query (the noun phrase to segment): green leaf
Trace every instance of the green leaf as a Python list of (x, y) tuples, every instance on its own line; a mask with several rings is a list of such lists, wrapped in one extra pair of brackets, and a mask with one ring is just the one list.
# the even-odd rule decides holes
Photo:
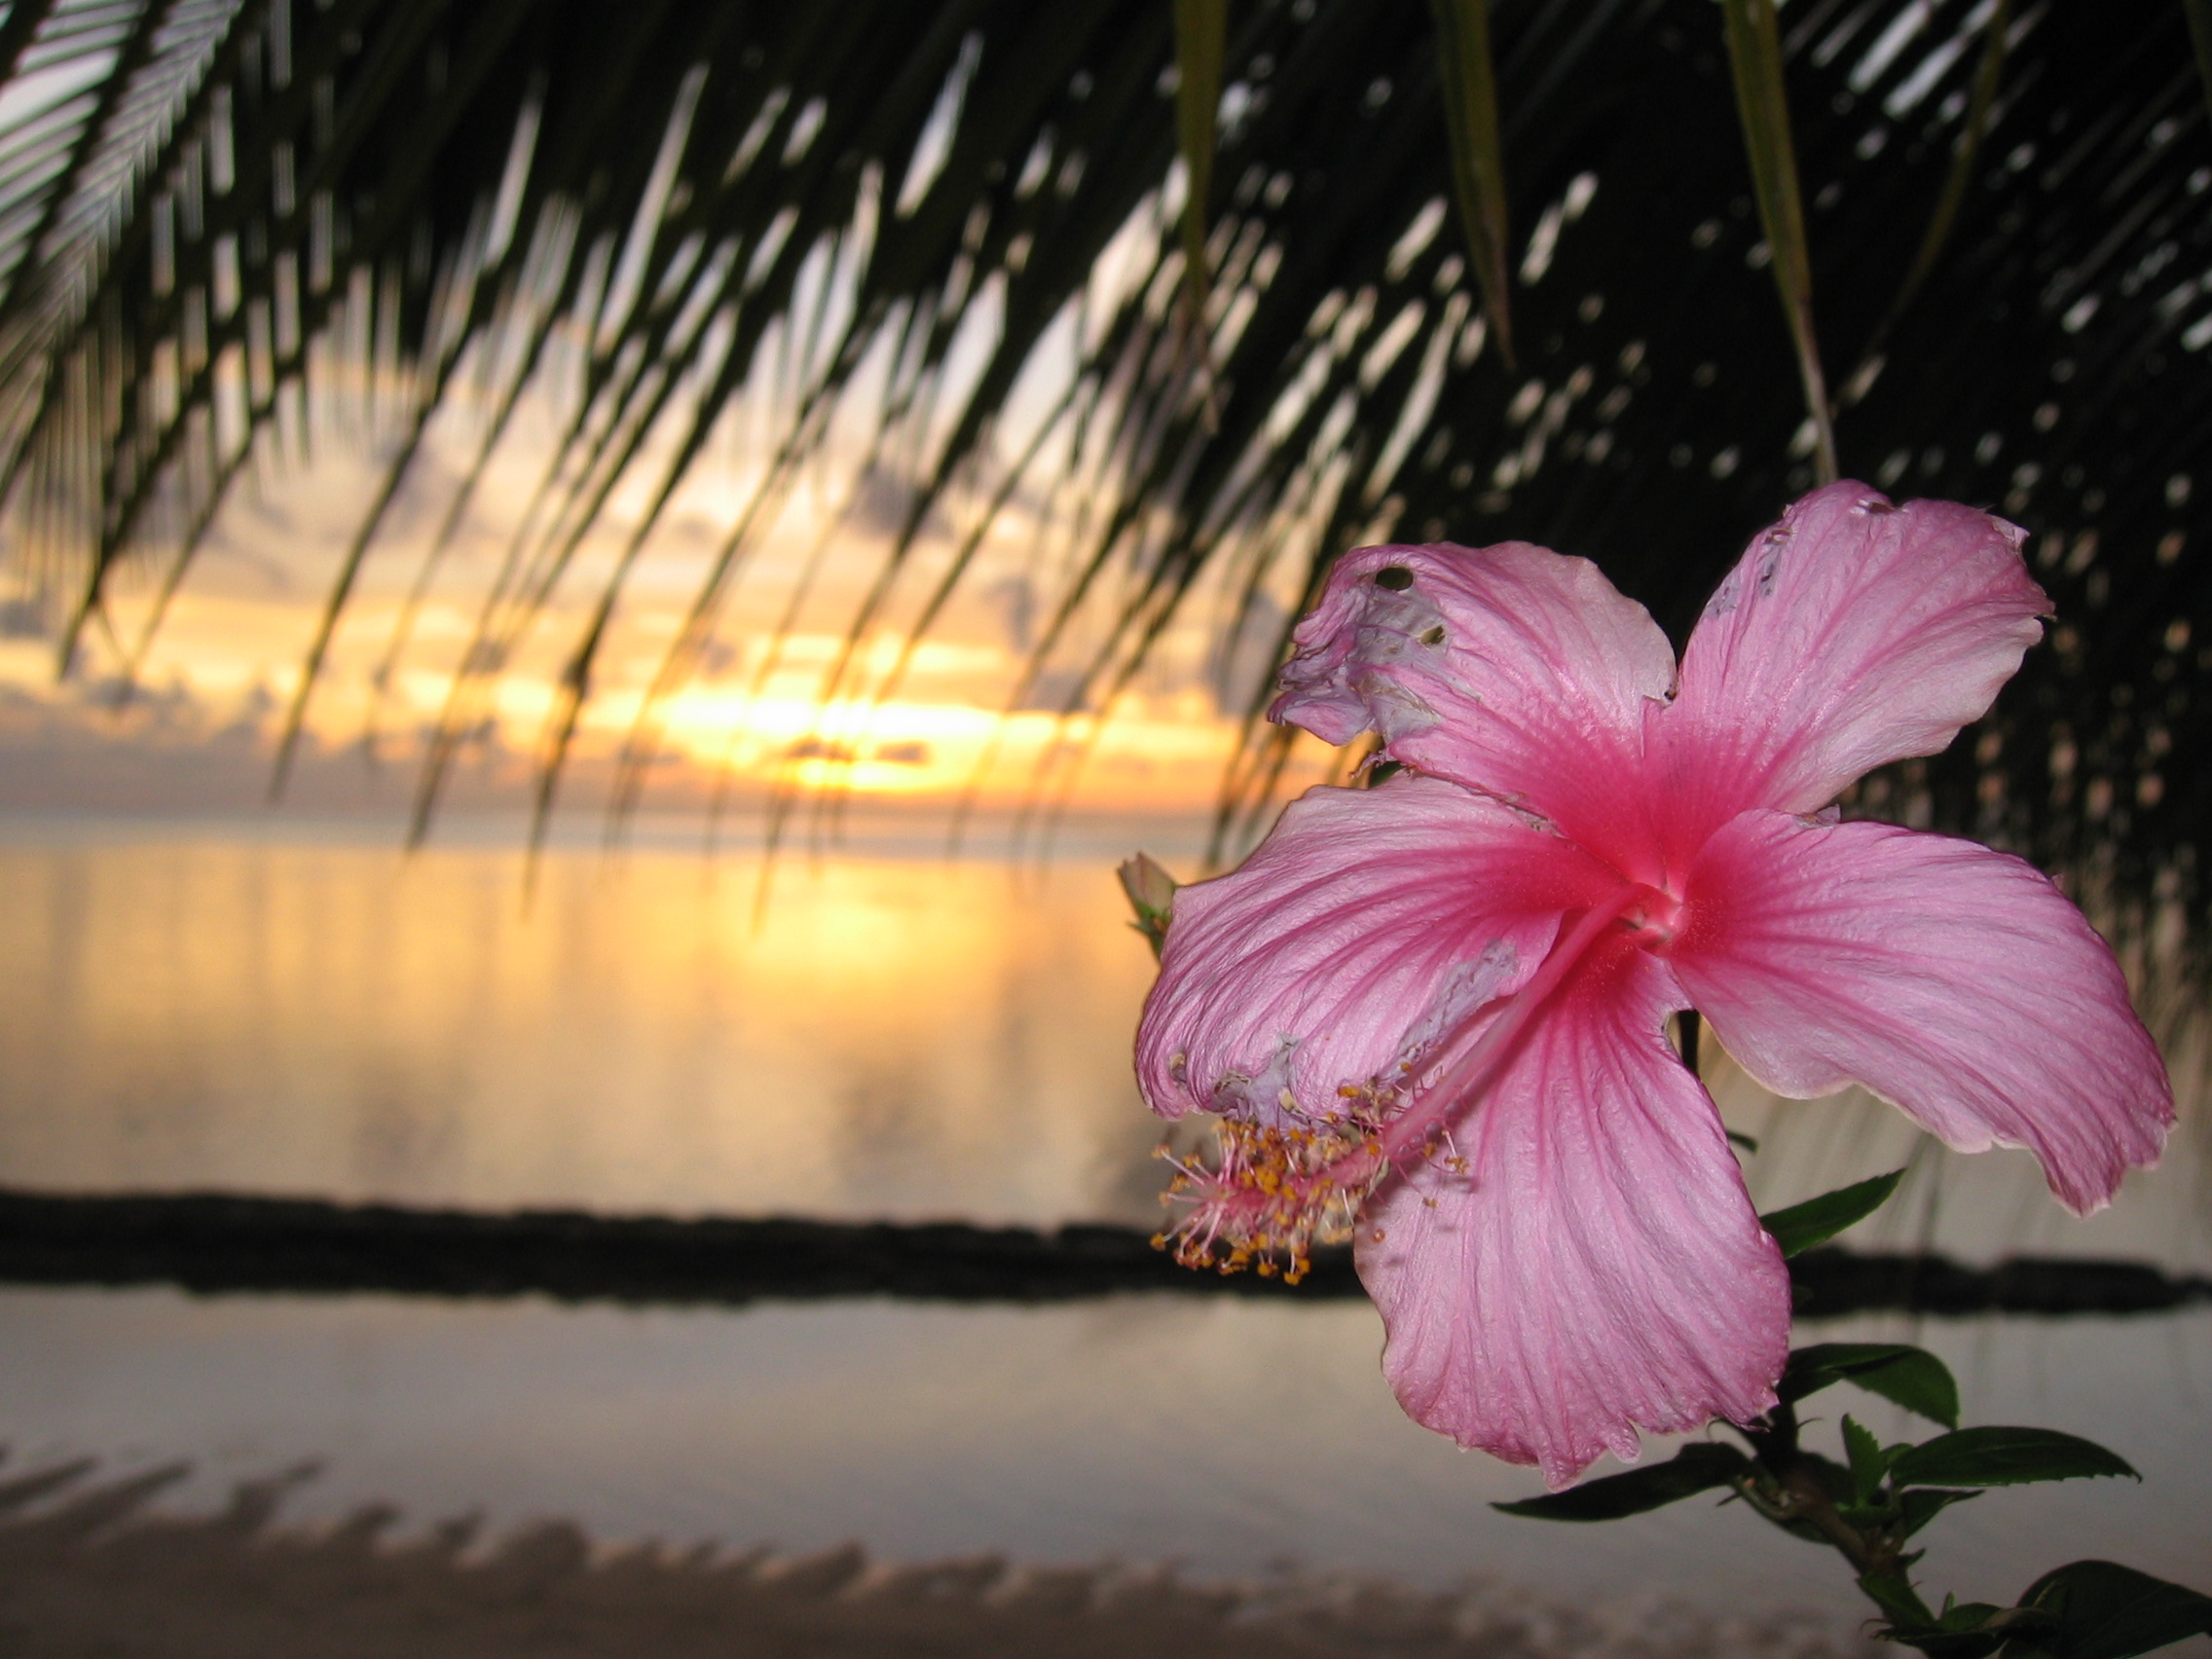
[(1858, 1579), (1859, 1586), (1897, 1624), (1912, 1628), (1924, 1628), (1935, 1625), (1936, 1616), (1902, 1576), (1893, 1573), (1865, 1573)]
[(1901, 1513), (1899, 1539), (1912, 1537), (1951, 1504), (1983, 1495), (1979, 1490), (1951, 1490), (1932, 1488), (1917, 1488), (1903, 1493), (1899, 1500)]
[(1816, 434), (1816, 467), (1822, 483), (1835, 480), (1838, 471), (1831, 412), (1812, 314), (1811, 260), (1784, 86), (1783, 56), (1774, 0), (1722, 0), (1725, 35), (1755, 196), (1772, 257), (1771, 265), (1798, 361), (1807, 408)]
[(1947, 1606), (1931, 1625), (1914, 1628), (1895, 1628), (1877, 1633), (1882, 1639), (1916, 1648), (1936, 1659), (1984, 1659), (2004, 1642), (2007, 1627), (2014, 1616), (2013, 1611), (1988, 1604), (1972, 1603)]
[[(1980, 1628), (1958, 1632), (1945, 1631), (1940, 1625), (1919, 1629), (1886, 1629), (1873, 1632), (1877, 1639), (1916, 1649), (1935, 1659), (1985, 1659), (1997, 1652), (2006, 1636), (2005, 1630)], [(1977, 1610), (1985, 1604), (1972, 1604)]]
[(2008, 1610), (1992, 1604), (1968, 1603), (1946, 1605), (1936, 1621), (1937, 1628), (1947, 1632), (1979, 1631), (1993, 1616)]
[(1874, 1502), (1887, 1470), (1887, 1463), (1878, 1439), (1847, 1414), (1842, 1418), (1841, 1430), (1853, 1480), (1855, 1503), (1867, 1506)]
[(1726, 1486), (1751, 1468), (1750, 1459), (1730, 1446), (1701, 1441), (1684, 1447), (1672, 1461), (1585, 1483), (1567, 1491), (1534, 1498), (1492, 1505), (1506, 1514), (1564, 1522), (1591, 1522), (1617, 1519), (1653, 1510), (1712, 1489)]
[(1957, 1383), (1939, 1358), (1907, 1345), (1866, 1344), (1825, 1344), (1794, 1350), (1777, 1389), (1783, 1401), (1795, 1401), (1840, 1381), (1848, 1381), (1950, 1429), (1957, 1426), (1960, 1410)]
[(2005, 1650), (2009, 1659), (2125, 1659), (2178, 1642), (2192, 1636), (2212, 1634), (2212, 1598), (2114, 1563), (2084, 1560), (2062, 1567), (2039, 1578), (2021, 1598), (2020, 1606), (2045, 1612), (2056, 1622), (2013, 1641)]
[(2022, 1617), (2019, 1610), (1983, 1603), (1957, 1604), (1947, 1596), (1940, 1613), (1931, 1613), (1901, 1572), (1864, 1575), (1858, 1582), (1891, 1618), (1891, 1626), (1873, 1633), (1883, 1640), (1917, 1649), (1936, 1659), (1983, 1659), (1995, 1652)]
[(1830, 1239), (1872, 1213), (1891, 1197), (1906, 1171), (1900, 1170), (1875, 1177), (1759, 1217), (1762, 1226), (1775, 1238), (1787, 1259)]
[(1441, 86), (1456, 207), (1473, 270), (1506, 368), (1515, 367), (1509, 313), (1508, 206), (1489, 18), (1490, 0), (1432, 0)]
[(1904, 1452), (1890, 1468), (1896, 1485), (1987, 1487), (2097, 1476), (2142, 1477), (2122, 1458), (2092, 1442), (2053, 1430), (1993, 1425), (1963, 1429), (1939, 1436)]

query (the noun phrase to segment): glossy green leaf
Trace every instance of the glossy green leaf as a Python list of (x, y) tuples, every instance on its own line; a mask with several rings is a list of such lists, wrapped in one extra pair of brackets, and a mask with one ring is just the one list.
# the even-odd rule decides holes
[(1996, 1652), (2006, 1639), (2008, 1627), (2017, 1617), (2013, 1610), (1983, 1603), (1948, 1604), (1929, 1624), (1895, 1626), (1878, 1634), (1885, 1640), (1914, 1648), (1936, 1659), (1983, 1659)]
[(1838, 1382), (1848, 1381), (1948, 1428), (1956, 1428), (1961, 1409), (1956, 1382), (1939, 1358), (1907, 1345), (1872, 1344), (1825, 1344), (1794, 1350), (1777, 1388), (1784, 1401), (1796, 1401)]
[(1957, 1603), (1947, 1597), (1939, 1612), (1930, 1611), (1901, 1572), (1862, 1575), (1858, 1582), (1892, 1620), (1888, 1628), (1873, 1632), (1882, 1640), (1919, 1650), (1934, 1659), (1986, 1659), (2026, 1623), (2043, 1624), (2043, 1615), (1980, 1602)]
[(1886, 1462), (1878, 1438), (1846, 1413), (1841, 1420), (1841, 1431), (1853, 1481), (1855, 1501), (1862, 1505), (1873, 1503), (1886, 1472)]
[(2048, 1614), (2055, 1624), (2018, 1637), (2005, 1649), (2008, 1659), (2130, 1659), (2199, 1635), (2212, 1635), (2212, 1597), (2114, 1563), (2084, 1560), (2057, 1568), (2038, 1579), (2021, 1598), (2020, 1606)]
[(1490, 0), (1432, 0), (1440, 83), (1457, 215), (1486, 311), (1508, 370), (1516, 366), (1511, 334), (1508, 203), (1489, 14)]
[(1908, 1627), (1925, 1627), (1935, 1624), (1936, 1616), (1900, 1573), (1865, 1573), (1858, 1579), (1860, 1587), (1896, 1623)]
[(1983, 1495), (1981, 1490), (1953, 1490), (1935, 1488), (1915, 1488), (1902, 1493), (1899, 1500), (1901, 1515), (1899, 1537), (1909, 1538), (1927, 1526), (1948, 1506)]
[(1520, 1501), (1493, 1504), (1494, 1508), (1511, 1515), (1564, 1522), (1592, 1522), (1618, 1519), (1653, 1510), (1712, 1489), (1727, 1486), (1751, 1468), (1750, 1459), (1733, 1448), (1717, 1443), (1700, 1442), (1684, 1446), (1671, 1461), (1585, 1483), (1567, 1491)]
[(2053, 1430), (1991, 1425), (1972, 1427), (1938, 1436), (1904, 1453), (1891, 1465), (1891, 1477), (1898, 1486), (1991, 1487), (2098, 1476), (2141, 1477), (2124, 1459), (2092, 1442)]
[(1947, 1602), (1937, 1620), (1938, 1628), (1957, 1631), (1976, 1629), (1984, 1625), (1993, 1617), (2008, 1610), (1994, 1604), (1978, 1603), (1951, 1604)]
[(1760, 1222), (1781, 1247), (1786, 1259), (1830, 1239), (1875, 1211), (1891, 1197), (1906, 1171), (1900, 1170), (1862, 1181), (1761, 1217)]
[(1771, 254), (1771, 265), (1797, 360), (1807, 411), (1814, 426), (1816, 470), (1822, 482), (1832, 481), (1838, 472), (1832, 415), (1813, 319), (1812, 267), (1784, 80), (1782, 50), (1774, 0), (1722, 0), (1725, 37), (1757, 207)]
[(2007, 1628), (2017, 1616), (2014, 1610), (1987, 1603), (1973, 1602), (1959, 1604), (1948, 1599), (1930, 1624), (1913, 1630), (1882, 1633), (1890, 1640), (1919, 1648), (1936, 1659), (1976, 1659), (1995, 1650), (2004, 1640)]

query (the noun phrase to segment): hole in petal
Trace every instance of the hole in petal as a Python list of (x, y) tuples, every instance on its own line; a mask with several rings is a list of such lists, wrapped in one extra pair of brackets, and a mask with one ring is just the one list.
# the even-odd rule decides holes
[(1413, 573), (1408, 568), (1392, 566), (1383, 568), (1376, 572), (1374, 579), (1378, 586), (1390, 591), (1403, 591), (1410, 588), (1413, 582)]

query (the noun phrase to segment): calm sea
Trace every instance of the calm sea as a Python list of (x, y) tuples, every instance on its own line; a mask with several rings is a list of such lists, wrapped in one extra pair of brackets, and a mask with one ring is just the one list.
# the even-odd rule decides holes
[[(1188, 861), (1187, 828), (1070, 834), (1048, 859), (957, 858), (894, 835), (779, 862), (763, 904), (758, 859), (649, 841), (617, 857), (556, 849), (529, 900), (507, 828), (403, 858), (387, 826), (189, 826), (45, 819), (0, 827), (0, 1185), (72, 1192), (219, 1190), (494, 1208), (563, 1204), (612, 1212), (1146, 1222), (1157, 1213), (1156, 1129), (1127, 1080), (1127, 1043), (1152, 965), (1124, 919), (1111, 865), (1135, 840)], [(908, 1559), (995, 1550), (1037, 1561), (1177, 1561), (1198, 1574), (1350, 1567), (1436, 1585), (1486, 1572), (1554, 1588), (1851, 1607), (1838, 1567), (1730, 1509), (1564, 1534), (1489, 1511), (1535, 1482), (1412, 1428), (1382, 1386), (1371, 1309), (1135, 1298), (1043, 1309), (853, 1304), (698, 1310), (15, 1289), (0, 1293), (0, 1430), (13, 1466), (85, 1453), (119, 1470), (180, 1457), (196, 1467), (173, 1502), (215, 1503), (230, 1483), (313, 1460), (291, 1510), (319, 1517), (384, 1498), (421, 1525), (471, 1511), (497, 1525), (565, 1514), (605, 1535), (806, 1549), (850, 1538)], [(2157, 1317), (1829, 1323), (1818, 1338), (1911, 1337), (1953, 1360), (1973, 1420), (2041, 1422), (2105, 1438), (2152, 1478), (1987, 1495), (1936, 1530), (1932, 1583), (2001, 1602), (2056, 1560), (2100, 1553), (2212, 1584), (2212, 1309)], [(2187, 1063), (2188, 1116), (2167, 1163), (2087, 1223), (2059, 1212), (2025, 1156), (1936, 1157), (1877, 1102), (1774, 1103), (1721, 1065), (1714, 1083), (1733, 1124), (1764, 1140), (1750, 1174), (1764, 1204), (1910, 1162), (1908, 1188), (1858, 1241), (1986, 1259), (2015, 1250), (2212, 1268), (2200, 1061)], [(2162, 1014), (2178, 1060), (2200, 1053), (2196, 1025)], [(1864, 1397), (1847, 1404), (1889, 1438), (1909, 1425)]]

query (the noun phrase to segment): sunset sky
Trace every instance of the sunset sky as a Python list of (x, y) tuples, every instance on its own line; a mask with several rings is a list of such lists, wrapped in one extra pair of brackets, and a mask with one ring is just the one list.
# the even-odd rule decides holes
[[(1077, 669), (1125, 592), (1121, 572), (1100, 583), (1050, 665), (1023, 693), (1021, 669), (1074, 574), (1068, 504), (1018, 488), (987, 526), (952, 597), (902, 665), (908, 629), (977, 522), (972, 491), (930, 518), (836, 696), (823, 699), (852, 618), (894, 544), (905, 495), (886, 470), (863, 471), (859, 444), (833, 437), (744, 556), (701, 665), (663, 705), (661, 756), (645, 806), (695, 806), (722, 784), (735, 804), (774, 788), (946, 802), (977, 787), (985, 804), (1013, 804), (1047, 779), (1070, 808), (1194, 813), (1210, 803), (1236, 740), (1236, 701), (1248, 694), (1297, 589), (1292, 570), (1263, 592), (1223, 691), (1224, 580), (1195, 596), (1112, 710), (1060, 719)], [(147, 629), (163, 568), (151, 560), (124, 572), (69, 681), (55, 683), (52, 642), (35, 624), (36, 594), (18, 564), (0, 654), (0, 743), (17, 754), (2, 798), (11, 806), (255, 807), (324, 597), (378, 479), (369, 455), (390, 435), (320, 446), (312, 461), (263, 454), (240, 481), (156, 629)], [(439, 423), (370, 552), (308, 710), (298, 795), (319, 808), (402, 804), (498, 571), (515, 555), (542, 558), (547, 537), (526, 511), (554, 441), (542, 409), (500, 445), (412, 614), (408, 599), (478, 441), (462, 399)], [(739, 412), (679, 488), (627, 577), (578, 729), (569, 799), (589, 801), (638, 717), (652, 677), (761, 471)], [(652, 466), (641, 463), (613, 494), (484, 704), (456, 801), (517, 804), (554, 710), (560, 675), (645, 502)], [(132, 695), (118, 713), (119, 669), (143, 648)], [(1315, 745), (1302, 771), (1317, 775), (1334, 758)], [(405, 644), (381, 688), (377, 678), (404, 625)]]
[[(1127, 457), (1074, 452), (1067, 388), (1081, 356), (1085, 308), (1070, 308), (1036, 348), (973, 463), (924, 523), (838, 682), (848, 631), (897, 544), (912, 480), (925, 476), (999, 328), (996, 297), (987, 291), (959, 330), (923, 411), (885, 427), (894, 378), (888, 343), (873, 350), (834, 400), (822, 439), (780, 496), (762, 497), (770, 458), (792, 429), (791, 387), (820, 366), (790, 366), (774, 330), (792, 328), (801, 359), (851, 304), (849, 263), (825, 261), (790, 317), (774, 323), (757, 363), (624, 568), (631, 531), (645, 521), (696, 387), (672, 400), (563, 562), (563, 520), (544, 505), (578, 481), (574, 451), (542, 495), (572, 416), (590, 329), (566, 313), (495, 446), (484, 451), (503, 360), (498, 327), (462, 347), (421, 448), (372, 544), (314, 686), (294, 799), (322, 809), (403, 805), (492, 593), (542, 586), (549, 597), (506, 651), (495, 684), (455, 724), (473, 735), (447, 798), (456, 804), (513, 805), (526, 798), (565, 669), (618, 568), (626, 570), (593, 676), (562, 798), (582, 803), (601, 793), (652, 682), (735, 526), (748, 528), (715, 622), (695, 669), (655, 709), (658, 758), (645, 807), (695, 807), (719, 790), (736, 805), (777, 789), (948, 803), (973, 791), (985, 806), (1040, 793), (1076, 810), (1194, 813), (1212, 803), (1238, 739), (1239, 719), (1297, 604), (1311, 538), (1288, 527), (1232, 527), (1221, 539), (1266, 545), (1259, 580), (1234, 544), (1211, 562), (1140, 673), (1105, 706), (1062, 718), (1147, 564), (1154, 530), (1141, 515), (1025, 687), (1032, 652), (1079, 585), (1088, 539), (1127, 475)], [(149, 627), (171, 556), (159, 504), (140, 518), (157, 532), (112, 582), (73, 673), (55, 683), (52, 633), (74, 597), (83, 538), (42, 550), (20, 513), (0, 592), (0, 805), (254, 806), (263, 793), (302, 662), (354, 530), (376, 497), (384, 458), (398, 452), (413, 387), (396, 369), (370, 373), (349, 339), (367, 339), (370, 323), (342, 313), (310, 348), (306, 389), (287, 388), (157, 627)], [(1148, 200), (1096, 265), (1088, 313), (1106, 315), (1114, 302), (1158, 277), (1148, 252), (1174, 212), (1173, 193)], [(1318, 744), (1300, 754), (1292, 781), (1314, 780), (1340, 762)], [(917, 646), (904, 650), (941, 579), (966, 561)], [(1341, 463), (1317, 459), (1312, 503), (1345, 487)], [(1229, 638), (1234, 597), (1251, 584), (1255, 597), (1242, 634)], [(244, 365), (217, 365), (242, 411)], [(609, 416), (584, 427), (603, 454)]]

